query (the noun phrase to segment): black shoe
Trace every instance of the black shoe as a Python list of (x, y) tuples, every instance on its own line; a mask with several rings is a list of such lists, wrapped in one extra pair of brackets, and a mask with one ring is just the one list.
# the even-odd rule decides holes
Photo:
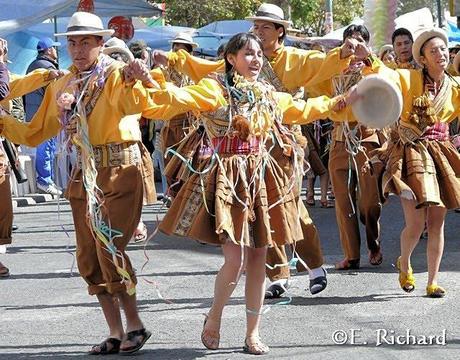
[(12, 231), (14, 231), (18, 230), (18, 226), (14, 224), (12, 226)]
[(287, 291), (279, 284), (272, 284), (266, 289), (265, 294), (265, 299), (272, 299), (279, 298)]
[(309, 288), (312, 295), (319, 293), (324, 290), (327, 286), (327, 279), (326, 275), (328, 274), (326, 272), (323, 268), (324, 275), (322, 276), (317, 277), (311, 280), (310, 281)]

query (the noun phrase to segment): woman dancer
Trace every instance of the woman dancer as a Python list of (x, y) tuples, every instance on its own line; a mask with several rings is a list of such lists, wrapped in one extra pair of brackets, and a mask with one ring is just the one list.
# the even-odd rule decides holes
[(413, 44), (413, 57), (423, 69), (413, 70), (396, 70), (399, 77), (398, 81), (403, 95), (404, 102), (397, 140), (379, 157), (387, 162), (383, 178), (383, 189), (385, 194), (394, 193), (400, 195), (405, 221), (405, 227), (401, 234), (401, 255), (397, 261), (400, 287), (407, 292), (412, 292), (415, 288), (415, 280), (411, 263), (411, 256), (418, 243), (426, 222), (428, 234), (427, 250), (428, 276), (426, 294), (430, 297), (443, 297), (447, 291), (437, 284), (439, 269), (444, 247), (444, 222), (447, 209), (454, 209), (460, 207), (460, 156), (449, 139), (449, 122), (455, 119), (460, 112), (460, 80), (445, 73), (449, 62), (448, 41), (445, 32), (439, 28), (422, 31)]
[(306, 123), (326, 116), (338, 101), (323, 97), (295, 103), (290, 94), (278, 93), (267, 83), (257, 81), (263, 62), (262, 44), (253, 34), (242, 33), (234, 36), (228, 43), (224, 56), (226, 64), (226, 73), (213, 79), (204, 79), (196, 85), (181, 88), (169, 87), (167, 91), (157, 91), (152, 95), (155, 103), (181, 107), (186, 111), (199, 111), (212, 148), (212, 156), (200, 162), (200, 169), (188, 178), (175, 198), (160, 227), (163, 232), (192, 238), (208, 243), (221, 245), (225, 261), (216, 278), (213, 304), (205, 320), (201, 340), (208, 349), (217, 349), (219, 345), (222, 312), (244, 269), (246, 276), (246, 307), (247, 325), (244, 351), (253, 354), (265, 354), (270, 350), (259, 338), (259, 324), (264, 295), (266, 247), (276, 244), (292, 244), (303, 238), (294, 189), (298, 173), (289, 177), (269, 153), (276, 143), (283, 147), (286, 158), (294, 162), (296, 169), (302, 169), (298, 154), (301, 150), (288, 130), (280, 124), (283, 119), (289, 124), (299, 120)]

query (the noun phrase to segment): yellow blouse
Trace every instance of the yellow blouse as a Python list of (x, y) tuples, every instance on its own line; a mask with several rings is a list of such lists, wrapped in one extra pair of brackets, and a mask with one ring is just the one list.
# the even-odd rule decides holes
[[(125, 116), (140, 113), (145, 109), (154, 106), (147, 91), (138, 80), (131, 84), (126, 84), (123, 79), (120, 63), (112, 73), (107, 78), (103, 89), (88, 119), (89, 136), (91, 145), (100, 145), (110, 143), (118, 143), (128, 141), (139, 141), (138, 132), (133, 132), (122, 120)], [(36, 146), (45, 140), (56, 135), (61, 128), (59, 117), (61, 111), (57, 103), (58, 96), (61, 92), (68, 91), (67, 86), (75, 74), (72, 72), (52, 83), (46, 89), (42, 103), (40, 107), (30, 123), (20, 123), (10, 116), (6, 116), (0, 119), (0, 129), (4, 126), (1, 134), (15, 143), (31, 146)]]
[(7, 97), (0, 102), (0, 105), (7, 106), (9, 100), (19, 97), (45, 86), (51, 81), (48, 79), (50, 71), (45, 69), (37, 69), (23, 76), (15, 74), (10, 73), (10, 80), (9, 85), (10, 91)]
[(209, 74), (213, 72), (225, 72), (225, 64), (224, 60), (216, 61), (212, 61), (204, 59), (194, 56), (182, 49), (175, 52), (172, 51), (168, 53), (168, 66), (173, 67), (177, 71), (186, 75), (195, 83), (199, 82), (203, 78)]
[(327, 54), (316, 50), (305, 50), (292, 47), (280, 46), (269, 60), (272, 67), (275, 73), (281, 81), (284, 87), (290, 91), (294, 91), (302, 87), (313, 87), (345, 69), (350, 62), (350, 58), (340, 59), (340, 48), (336, 48), (332, 50)]
[[(294, 91), (305, 86), (313, 86), (324, 81), (334, 75), (339, 73), (349, 65), (350, 58), (340, 59), (340, 48), (333, 49), (327, 54), (314, 50), (304, 50), (292, 47), (287, 47), (283, 45), (275, 51), (273, 55), (269, 60), (272, 67), (275, 73), (285, 88), (290, 91)], [(191, 55), (183, 49), (176, 52), (170, 52), (168, 56), (169, 62), (169, 66), (173, 66), (178, 71), (187, 75), (196, 83), (211, 72), (224, 72), (226, 63), (222, 60), (215, 62), (199, 58)]]
[[(409, 119), (412, 111), (413, 104), (413, 100), (424, 94), (424, 82), (422, 70), (404, 70), (400, 69), (395, 72), (400, 76), (397, 79), (397, 84), (401, 89), (403, 96), (403, 108), (401, 116), (401, 121), (408, 123), (410, 123)], [(452, 86), (447, 91), (446, 100), (442, 108), (437, 114), (437, 119), (441, 122), (449, 122), (454, 120), (460, 113), (460, 77), (454, 77), (455, 81), (451, 81)]]
[[(205, 78), (197, 84), (180, 88), (172, 86), (167, 90), (154, 91), (152, 95), (153, 101), (157, 104), (168, 104), (172, 107), (181, 108), (188, 111), (209, 112), (228, 106), (228, 102), (224, 96), (222, 86), (214, 79)], [(291, 95), (286, 93), (275, 92), (273, 94), (279, 108), (283, 114), (283, 122), (287, 124), (304, 124), (312, 122), (319, 119), (327, 117), (332, 107), (336, 104), (336, 100), (323, 96), (323, 97), (308, 99), (306, 102), (301, 100), (295, 102)]]

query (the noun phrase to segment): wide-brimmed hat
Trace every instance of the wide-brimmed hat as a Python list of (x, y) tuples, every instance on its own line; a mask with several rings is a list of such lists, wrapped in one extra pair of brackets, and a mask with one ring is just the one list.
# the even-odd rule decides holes
[(378, 54), (378, 56), (380, 59), (383, 55), (384, 54), (389, 51), (393, 51), (394, 49), (392, 45), (390, 44), (386, 44), (380, 47)]
[(86, 35), (105, 36), (109, 36), (116, 32), (112, 29), (104, 29), (102, 21), (97, 15), (91, 13), (83, 12), (75, 12), (70, 19), (65, 33), (58, 33), (54, 36), (71, 36)]
[(132, 53), (124, 41), (116, 37), (112, 37), (104, 43), (104, 45), (102, 51), (104, 54), (109, 55), (113, 53), (120, 53), (124, 54), (128, 57), (129, 61), (130, 62), (134, 60), (134, 57)]
[(169, 41), (170, 44), (178, 43), (191, 45), (193, 49), (199, 46), (198, 43), (194, 42), (192, 37), (191, 34), (185, 32), (181, 32), (176, 35), (174, 39)]
[(378, 74), (374, 74), (364, 77), (357, 85), (356, 91), (361, 96), (356, 102), (352, 104), (352, 111), (358, 122), (370, 128), (381, 129), (392, 124), (398, 120), (401, 114), (403, 104), (401, 91), (394, 83)]
[(287, 29), (291, 25), (291, 21), (285, 20), (283, 10), (279, 7), (273, 4), (264, 3), (260, 5), (260, 6), (254, 16), (246, 17), (246, 20), (253, 21), (253, 22), (258, 20), (262, 21), (266, 21), (282, 25)]
[(412, 53), (413, 57), (420, 66), (424, 66), (421, 62), (420, 57), (422, 56), (421, 51), (422, 46), (429, 40), (433, 38), (437, 37), (444, 41), (447, 47), (448, 45), (448, 38), (446, 33), (443, 29), (439, 28), (431, 28), (425, 29), (419, 31), (412, 46)]

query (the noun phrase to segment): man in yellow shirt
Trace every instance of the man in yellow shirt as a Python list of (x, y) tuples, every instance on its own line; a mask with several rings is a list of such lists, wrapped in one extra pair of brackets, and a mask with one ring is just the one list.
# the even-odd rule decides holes
[[(7, 42), (0, 38), (0, 117), (12, 112), (11, 111), (11, 99), (20, 97), (28, 93), (48, 84), (51, 80), (62, 75), (62, 71), (39, 69), (21, 77), (13, 74), (9, 74), (6, 66), (7, 56)], [(10, 180), (9, 161), (3, 148), (1, 133), (2, 129), (1, 120), (0, 121), (0, 202), (2, 205), (0, 207), (0, 246), (11, 244), (12, 240), (13, 213), (10, 184)], [(10, 275), (9, 269), (0, 262), (0, 277), (6, 277)]]
[[(284, 20), (284, 14), (281, 8), (272, 4), (262, 4), (254, 16), (246, 18), (254, 23), (253, 31), (263, 42), (264, 62), (261, 77), (272, 84), (277, 91), (289, 92), (294, 96), (301, 96), (303, 87), (310, 88), (338, 73), (347, 66), (350, 60), (350, 56), (358, 50), (357, 43), (354, 39), (347, 39), (341, 48), (334, 49), (327, 54), (314, 50), (308, 51), (291, 47), (287, 47), (283, 44), (287, 28), (291, 22)], [(327, 285), (326, 271), (323, 267), (323, 258), (319, 236), (317, 229), (310, 217), (304, 203), (300, 201), (299, 211), (304, 239), (296, 244), (296, 253), (308, 267), (308, 270), (301, 261), (298, 261), (296, 267), (299, 272), (308, 271), (310, 279), (310, 291), (313, 295), (325, 289)], [(268, 250), (267, 257), (267, 275), (272, 282), (266, 292), (266, 297), (278, 297), (283, 294), (288, 286), (290, 274), (287, 258), (284, 247), (273, 247)]]
[[(141, 82), (130, 78), (132, 72), (127, 71), (122, 64), (102, 54), (103, 36), (112, 34), (114, 30), (105, 30), (99, 17), (91, 13), (77, 12), (70, 19), (66, 33), (55, 35), (67, 36), (68, 50), (72, 63), (69, 73), (47, 87), (42, 104), (29, 124), (20, 123), (8, 116), (0, 118), (0, 127), (4, 136), (17, 143), (33, 146), (57, 134), (63, 128), (69, 141), (76, 145), (78, 160), (66, 193), (71, 205), (75, 225), (77, 248), (77, 261), (80, 273), (88, 285), (88, 293), (96, 295), (102, 308), (109, 330), (108, 338), (91, 349), (91, 354), (130, 353), (138, 351), (152, 334), (144, 328), (137, 310), (135, 291), (136, 278), (125, 249), (139, 221), (142, 207), (143, 194), (141, 154), (139, 146), (140, 136), (138, 129), (134, 129), (127, 115), (136, 114), (153, 105), (145, 87), (151, 79), (147, 70)], [(124, 330), (120, 312), (120, 303), (125, 311), (127, 324)], [(125, 208), (131, 209), (128, 215)]]
[[(379, 221), (381, 213), (381, 198), (377, 179), (382, 169), (375, 169), (375, 176), (364, 174), (361, 170), (368, 158), (366, 154), (370, 151), (381, 147), (386, 140), (385, 136), (379, 131), (368, 128), (358, 124), (349, 108), (339, 119), (332, 120), (345, 122), (334, 122), (329, 159), (329, 170), (336, 203), (336, 216), (342, 248), (344, 253), (344, 259), (336, 264), (336, 269), (343, 270), (360, 268), (360, 240), (359, 219), (365, 227), (369, 257), (369, 262), (373, 265), (380, 265), (383, 259), (379, 242), (380, 230)], [(355, 59), (344, 72), (317, 86), (321, 93), (331, 96), (335, 96), (346, 93), (366, 75), (386, 71), (393, 74), (381, 61), (370, 55), (362, 60)], [(368, 31), (363, 25), (350, 25), (344, 32), (344, 39), (353, 38), (359, 42), (361, 47), (370, 54), (367, 45), (370, 36)]]
[[(301, 88), (309, 86), (313, 87), (339, 73), (347, 67), (353, 55), (360, 56), (358, 42), (353, 39), (347, 39), (341, 48), (334, 49), (326, 55), (319, 51), (308, 51), (284, 46), (285, 31), (290, 22), (284, 19), (283, 10), (276, 5), (264, 3), (259, 8), (254, 16), (247, 18), (254, 22), (253, 32), (262, 40), (264, 50), (264, 64), (260, 77), (272, 84), (279, 91), (288, 92), (294, 95), (300, 92)], [(326, 272), (322, 266), (323, 258), (318, 233), (304, 205), (302, 203), (299, 209), (301, 218), (304, 219), (303, 226), (305, 241), (299, 242), (296, 249), (297, 253), (305, 262), (310, 269), (310, 290), (313, 294), (324, 290), (327, 284)], [(224, 60), (214, 62), (195, 57), (183, 50), (166, 53), (159, 51), (153, 52), (153, 63), (160, 64), (173, 68), (188, 75), (195, 83), (212, 72), (224, 72)], [(267, 263), (275, 268), (266, 271), (269, 278), (274, 282), (273, 286), (268, 286), (267, 297), (279, 297), (288, 285), (289, 271), (284, 247), (269, 249)], [(308, 270), (299, 262), (297, 267), (300, 272)]]
[(412, 52), (413, 38), (411, 33), (408, 29), (404, 28), (398, 28), (393, 32), (392, 37), (392, 42), (394, 50), (395, 56), (395, 61), (387, 66), (391, 68), (396, 69), (414, 69), (419, 68), (413, 57)]

